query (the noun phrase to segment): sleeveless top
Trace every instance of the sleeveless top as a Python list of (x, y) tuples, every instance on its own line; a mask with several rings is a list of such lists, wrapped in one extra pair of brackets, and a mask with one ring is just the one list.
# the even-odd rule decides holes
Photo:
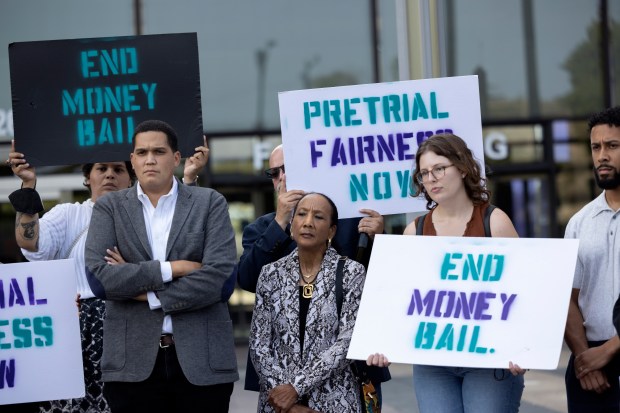
[[(466, 226), (465, 233), (461, 236), (472, 237), (485, 237), (484, 222), (484, 214), (489, 205), (488, 201), (479, 205), (475, 205), (470, 219)], [(432, 217), (435, 209), (434, 207), (427, 215), (424, 221), (423, 231), (423, 235), (433, 236), (437, 236)], [(415, 221), (416, 225), (418, 220), (416, 217)]]

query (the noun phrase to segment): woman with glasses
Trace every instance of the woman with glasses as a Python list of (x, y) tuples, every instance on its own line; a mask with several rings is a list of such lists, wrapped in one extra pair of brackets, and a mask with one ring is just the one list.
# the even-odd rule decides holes
[[(415, 193), (425, 196), (429, 212), (424, 219), (421, 234), (429, 236), (460, 236), (485, 237), (485, 213), (489, 207), (490, 194), (481, 175), (480, 167), (466, 143), (459, 137), (452, 134), (441, 134), (430, 137), (419, 146), (416, 156), (415, 170), (412, 183), (415, 187)], [(413, 380), (420, 413), (462, 412), (467, 413), (501, 413), (517, 412), (524, 387), (523, 370), (511, 362), (508, 369), (469, 368), (421, 365), (413, 365)], [(496, 207), (490, 214), (490, 235), (494, 237), (519, 237), (509, 217)], [(389, 363), (383, 354), (375, 354), (368, 358), (369, 364), (383, 366)], [(404, 235), (420, 235), (417, 218), (405, 228)]]

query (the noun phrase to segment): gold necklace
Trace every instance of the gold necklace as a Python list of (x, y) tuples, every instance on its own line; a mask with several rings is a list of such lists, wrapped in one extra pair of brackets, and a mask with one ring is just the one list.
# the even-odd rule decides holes
[(302, 287), (303, 287), (302, 292), (302, 296), (305, 298), (311, 298), (313, 294), (314, 288), (314, 282), (319, 273), (321, 269), (321, 267), (319, 267), (319, 269), (314, 276), (310, 275), (311, 276), (305, 276), (301, 267), (301, 263), (300, 262), (299, 267), (301, 276), (305, 283)]
[(311, 298), (313, 294), (314, 287), (313, 284), (305, 284), (304, 286), (303, 284), (302, 296), (305, 298)]

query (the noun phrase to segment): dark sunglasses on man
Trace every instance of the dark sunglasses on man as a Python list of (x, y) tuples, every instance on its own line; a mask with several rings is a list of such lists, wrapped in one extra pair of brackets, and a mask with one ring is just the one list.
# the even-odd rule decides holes
[(271, 168), (270, 168), (264, 171), (266, 176), (270, 178), (271, 179), (278, 179), (280, 175), (280, 173), (285, 173), (285, 169), (284, 165), (283, 165), (275, 167)]

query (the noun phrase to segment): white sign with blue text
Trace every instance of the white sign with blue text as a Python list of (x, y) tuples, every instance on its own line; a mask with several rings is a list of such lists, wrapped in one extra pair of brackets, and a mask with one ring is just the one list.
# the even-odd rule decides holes
[(430, 365), (464, 367), (507, 368), (511, 361), (523, 368), (556, 369), (559, 360), (577, 256), (578, 239), (534, 239), (376, 235), (361, 302), (348, 354), (350, 359), (366, 359), (368, 355), (379, 352), (386, 355), (391, 362)]
[(85, 393), (78, 311), (75, 303), (77, 290), (74, 259), (34, 262), (0, 265), (0, 405), (40, 401), (83, 397)]
[(338, 206), (340, 219), (361, 216), (359, 208), (372, 208), (384, 215), (425, 210), (424, 198), (412, 198), (410, 184), (419, 143), (436, 133), (452, 133), (464, 139), (484, 170), (484, 158), (478, 84), (477, 75), (396, 82), (281, 92), (279, 96), (280, 117), (287, 178), (287, 189), (321, 192), (329, 196)]

